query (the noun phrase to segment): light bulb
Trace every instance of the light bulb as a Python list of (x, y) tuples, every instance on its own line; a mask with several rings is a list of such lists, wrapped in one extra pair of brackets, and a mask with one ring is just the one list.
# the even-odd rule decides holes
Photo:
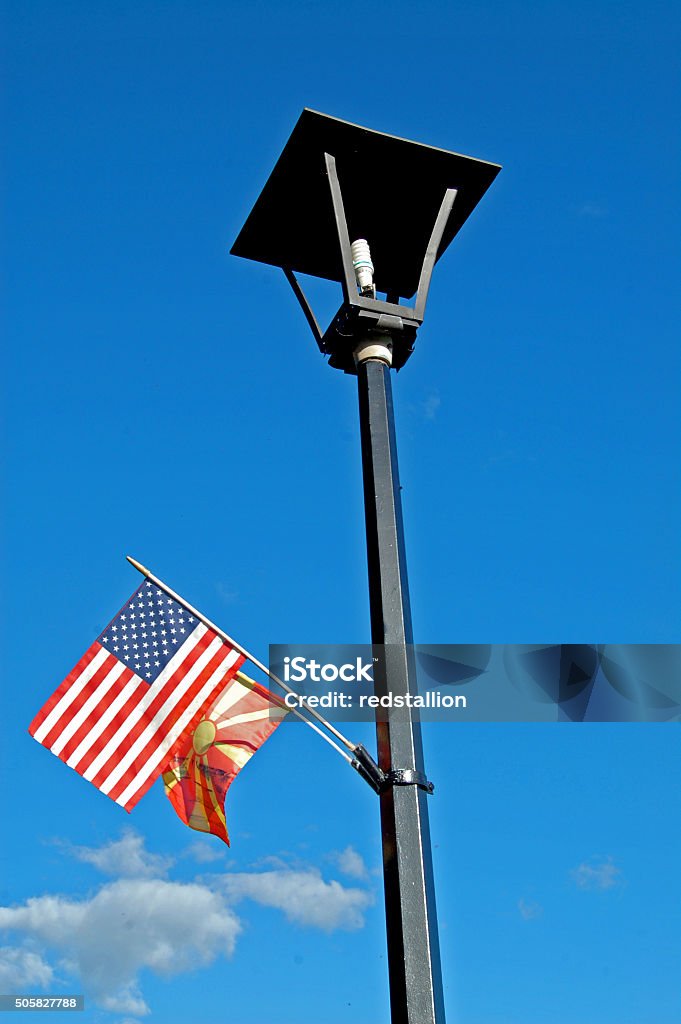
[(371, 257), (370, 249), (366, 239), (358, 239), (351, 244), (351, 250), (353, 265), (359, 290), (362, 295), (371, 295), (375, 297), (376, 291), (373, 279), (374, 267)]

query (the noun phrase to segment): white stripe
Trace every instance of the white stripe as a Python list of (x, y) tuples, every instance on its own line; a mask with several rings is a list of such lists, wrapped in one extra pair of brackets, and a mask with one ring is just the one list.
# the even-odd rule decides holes
[(125, 670), (125, 664), (117, 660), (116, 663), (96, 688), (77, 713), (70, 720), (50, 749), (54, 753), (58, 755), (63, 748), (96, 706), (104, 698), (115, 682)]
[(34, 734), (34, 737), (40, 744), (102, 664), (110, 653), (102, 647), (93, 659), (67, 690)]
[(141, 692), (145, 693), (149, 686), (135, 673), (120, 693), (101, 716), (68, 759), (67, 765), (77, 770), (77, 766), (119, 711), (127, 702), (141, 684), (143, 688)]
[(144, 767), (136, 776), (116, 801), (120, 806), (125, 806), (158, 766), (204, 702), (208, 698), (236, 661), (241, 657), (240, 652), (232, 649), (228, 656), (211, 676), (186, 710), (167, 735), (160, 745), (154, 751)]
[[(262, 710), (240, 714), (220, 722), (217, 726), (219, 731), (227, 727), (240, 724), (252, 722), (269, 718), (271, 714), (270, 710), (264, 709)], [(211, 719), (213, 718), (212, 714)]]
[(171, 659), (152, 685), (145, 696), (122, 724), (106, 745), (83, 774), (88, 781), (92, 780), (118, 747), (123, 739), (130, 733), (134, 726), (144, 714), (149, 706), (163, 689), (167, 681), (176, 671), (206, 632), (208, 628), (200, 623)]

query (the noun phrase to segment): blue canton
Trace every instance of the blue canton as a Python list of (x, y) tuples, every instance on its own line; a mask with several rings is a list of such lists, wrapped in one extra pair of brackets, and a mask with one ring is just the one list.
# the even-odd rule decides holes
[(198, 625), (198, 620), (181, 605), (152, 583), (146, 580), (97, 640), (100, 644), (147, 682), (152, 684), (182, 644)]

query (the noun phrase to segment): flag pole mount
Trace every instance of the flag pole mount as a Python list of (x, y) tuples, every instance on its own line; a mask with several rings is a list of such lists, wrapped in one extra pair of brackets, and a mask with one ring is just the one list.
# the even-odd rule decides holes
[[(500, 166), (374, 131), (307, 109), (302, 114), (231, 250), (232, 254), (282, 268), (322, 354), (330, 366), (357, 377), (364, 490), (372, 641), (377, 658), (375, 677), (376, 693), (417, 693), (390, 371), (401, 369), (412, 355), (418, 328), (422, 325), (433, 268), (494, 180)], [(386, 709), (387, 721), (377, 720), (378, 776), (367, 769), (380, 795), (391, 1016), (393, 1024), (444, 1024), (445, 1019), (426, 796), (433, 790), (425, 775), (420, 722), (408, 707)], [(342, 305), (326, 330), (322, 330), (295, 274), (300, 273), (339, 282), (342, 292)]]

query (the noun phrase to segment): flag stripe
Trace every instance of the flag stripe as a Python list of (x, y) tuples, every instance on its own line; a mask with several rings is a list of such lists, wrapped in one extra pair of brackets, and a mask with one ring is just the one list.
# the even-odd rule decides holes
[(165, 698), (167, 682), (176, 672), (181, 675), (184, 662), (189, 662), (195, 648), (208, 632), (205, 626), (200, 625), (176, 653), (151, 687), (147, 687), (147, 692), (116, 732), (109, 739), (107, 743), (83, 774), (85, 778), (101, 788), (101, 784), (108, 776), (107, 762), (117, 751), (121, 743), (125, 743), (127, 749), (129, 737), (134, 743), (137, 725), (152, 707), (152, 715)]
[[(29, 730), (38, 742), (43, 743), (46, 736), (65, 713), (92, 676), (109, 654), (96, 642), (86, 653), (31, 724)], [(39, 720), (43, 712), (47, 712), (40, 723)]]
[(222, 646), (222, 655), (227, 650), (227, 655), (218, 669), (210, 677), (192, 703), (163, 739), (143, 770), (128, 786), (116, 801), (129, 810), (142, 797), (157, 776), (152, 775), (167, 758), (170, 750), (188, 727), (194, 717), (200, 714), (214, 697), (217, 689), (224, 684), (234, 670), (242, 664), (244, 659), (238, 651)]
[[(77, 725), (72, 734), (57, 755), (65, 762), (70, 765), (72, 756), (79, 750), (83, 752), (90, 747), (103, 728), (100, 723), (114, 702), (119, 698), (135, 675), (132, 669), (117, 661), (114, 666), (92, 696), (92, 706), (89, 713)], [(141, 682), (138, 677), (137, 683)]]
[(76, 768), (82, 775), (120, 727), (148, 691), (149, 687), (139, 676), (133, 674), (109, 706), (90, 730), (67, 761), (70, 767)]
[(79, 691), (67, 710), (52, 726), (42, 740), (43, 745), (57, 753), (53, 748), (58, 743), (63, 732), (68, 726), (72, 718), (91, 694), (117, 663), (116, 659), (104, 650), (105, 656), (93, 673), (92, 669), (96, 662), (95, 658), (88, 666), (85, 671), (86, 683), (81, 686), (81, 677), (74, 681), (78, 686)]
[(51, 745), (48, 738), (45, 743), (56, 754), (60, 756), (65, 747), (93, 710), (108, 693), (111, 688), (125, 670), (125, 666), (114, 657), (110, 655), (98, 671), (92, 678), (72, 706), (72, 712), (78, 707), (76, 712), (61, 728), (58, 738)]

